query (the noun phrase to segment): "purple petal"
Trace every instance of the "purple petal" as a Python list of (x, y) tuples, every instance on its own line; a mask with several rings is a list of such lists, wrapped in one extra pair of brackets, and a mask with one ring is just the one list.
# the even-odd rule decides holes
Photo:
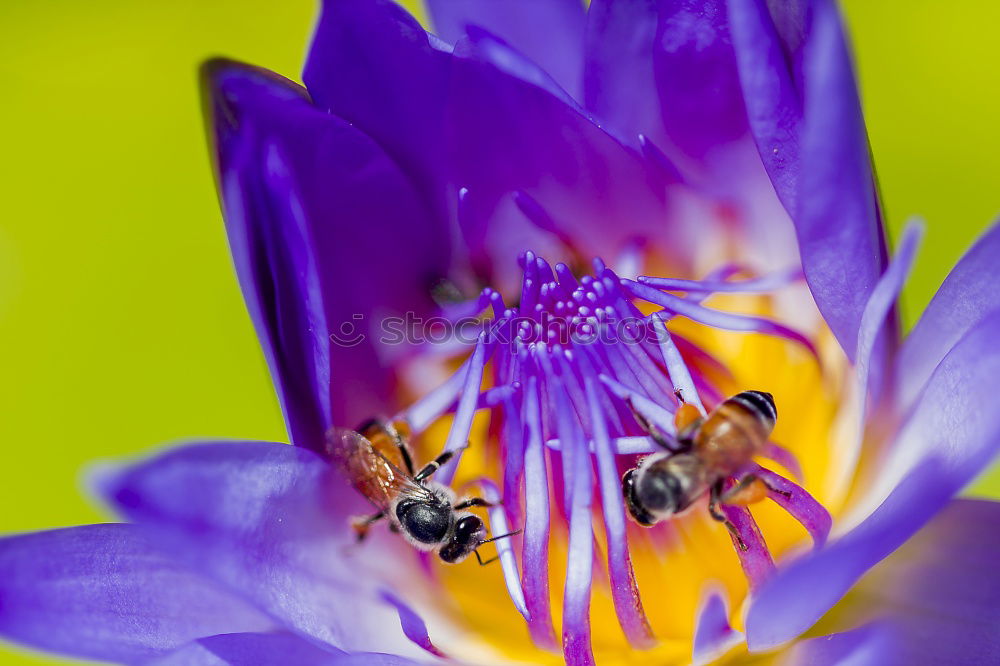
[(759, 466), (754, 473), (777, 491), (783, 491), (786, 495), (781, 492), (768, 491), (769, 498), (784, 509), (798, 521), (810, 534), (816, 548), (822, 547), (826, 541), (832, 526), (832, 519), (828, 511), (807, 492), (801, 487), (778, 474)]
[(477, 26), (468, 26), (468, 37), (454, 51), (464, 57), (474, 57), (491, 64), (499, 70), (536, 86), (548, 92), (570, 107), (582, 112), (582, 109), (573, 97), (565, 90), (543, 69), (500, 37)]
[(436, 33), (452, 44), (465, 34), (468, 25), (477, 25), (492, 32), (536, 63), (575, 98), (580, 98), (584, 20), (583, 4), (574, 0), (535, 0), (515, 2), (497, 2), (493, 0), (428, 0), (428, 6)]
[(795, 212), (800, 171), (800, 138), (803, 108), (798, 72), (794, 71), (799, 64), (801, 53), (795, 53), (795, 60), (789, 57), (789, 44), (783, 43), (771, 15), (768, 0), (729, 0), (727, 5), (731, 34), (750, 127), (763, 162), (779, 197), (788, 211)]
[(794, 664), (808, 664), (812, 666), (830, 666), (891, 664), (944, 663), (971, 663), (946, 659), (940, 663), (920, 658), (914, 661), (898, 661), (899, 653), (899, 642), (891, 627), (881, 623), (873, 623), (847, 631), (809, 639), (796, 644), (786, 654), (783, 663)]
[(41, 649), (83, 658), (134, 663), (162, 655), (198, 637), (224, 632), (270, 630), (275, 623), (243, 601), (162, 553), (143, 529), (133, 525), (100, 524), (0, 538), (0, 636)]
[[(960, 489), (987, 465), (1000, 446), (1000, 412), (996, 411), (995, 398), (1000, 392), (1000, 352), (995, 343), (1000, 330), (1000, 312), (995, 312), (966, 334), (937, 367), (917, 405), (894, 442), (888, 459), (881, 463), (882, 472), (867, 504), (878, 507), (852, 530), (837, 541), (781, 570), (771, 583), (762, 590), (748, 612), (747, 624), (748, 643), (755, 649), (776, 646), (806, 630), (851, 587), (858, 578), (907, 539)], [(802, 589), (810, 589), (810, 595), (801, 595)]]
[(340, 663), (339, 658), (347, 654), (337, 649), (320, 647), (297, 635), (285, 632), (271, 633), (232, 633), (207, 636), (188, 644), (160, 659), (155, 660), (148, 666), (219, 666), (235, 664), (257, 664), (261, 666), (277, 666), (281, 664), (294, 664), (298, 666), (331, 666)]
[(386, 602), (395, 607), (399, 615), (400, 626), (403, 632), (408, 639), (428, 652), (439, 657), (447, 657), (433, 643), (430, 638), (426, 624), (420, 616), (402, 599), (390, 591), (383, 589), (380, 596)]
[(150, 663), (149, 666), (228, 666), (250, 664), (257, 666), (283, 666), (287, 664), (298, 666), (416, 666), (419, 662), (395, 655), (375, 653), (358, 653), (350, 654), (334, 649), (329, 650), (318, 647), (305, 639), (289, 633), (233, 633), (206, 637), (189, 644), (165, 657)]
[(835, 620), (854, 620), (868, 616), (879, 618), (899, 636), (895, 663), (942, 663), (969, 664), (994, 662), (1000, 651), (1000, 635), (996, 630), (1000, 623), (1000, 576), (996, 565), (1000, 544), (1000, 503), (990, 501), (954, 500), (910, 541), (859, 582), (844, 603), (831, 614)]
[(836, 4), (830, 0), (812, 0), (802, 3), (772, 3), (761, 0), (729, 0), (728, 4), (738, 65), (750, 124), (760, 155), (780, 198), (794, 220), (805, 276), (820, 310), (848, 356), (853, 358), (862, 311), (887, 259), (866, 134), (850, 58)]
[(387, 649), (400, 654), (423, 654), (403, 635), (396, 610), (378, 597), (385, 575), (419, 575), (412, 550), (398, 540), (368, 543), (352, 551), (348, 517), (352, 512), (371, 511), (359, 497), (343, 491), (344, 483), (329, 465), (312, 452), (292, 446), (262, 442), (223, 442), (191, 445), (171, 450), (115, 474), (106, 474), (101, 484), (102, 494), (119, 511), (133, 521), (153, 527), (159, 540), (182, 560), (244, 596), (295, 631), (346, 650)]
[(676, 0), (661, 4), (660, 16), (653, 55), (655, 76), (664, 126), (672, 142), (688, 154), (698, 157), (746, 135), (747, 123), (735, 58), (728, 27), (725, 0)]
[[(237, 271), (280, 395), (293, 442), (313, 449), (321, 446), (323, 434), (332, 423), (353, 424), (391, 405), (392, 376), (381, 361), (373, 333), (378, 333), (378, 317), (409, 311), (431, 312), (430, 285), (447, 270), (448, 235), (432, 216), (408, 179), (374, 142), (343, 121), (313, 108), (301, 88), (268, 72), (231, 62), (214, 61), (205, 68), (206, 97), (212, 109), (213, 131), (228, 231)], [(380, 270), (371, 270), (376, 256)]]
[(641, 133), (661, 147), (666, 145), (652, 58), (658, 23), (658, 11), (655, 2), (637, 2), (630, 0), (592, 0), (587, 14), (584, 77), (584, 100), (586, 108), (620, 136), (633, 138)]
[(834, 3), (822, 0), (815, 7), (810, 39), (804, 48), (805, 114), (801, 147), (798, 205), (792, 216), (795, 224), (805, 276), (820, 311), (849, 358), (853, 359), (862, 313), (886, 262), (886, 252), (869, 154), (868, 143), (853, 73), (837, 8)]
[(302, 78), (317, 105), (343, 118), (376, 140), (408, 173), (413, 174), (436, 212), (446, 211), (445, 194), (447, 165), (442, 147), (444, 101), (448, 93), (448, 73), (450, 56), (432, 43), (417, 21), (392, 0), (325, 0)]
[[(511, 205), (510, 192), (530, 197), (557, 227), (569, 230), (576, 251), (588, 257), (622, 248), (636, 235), (663, 239), (663, 192), (644, 160), (576, 110), (541, 88), (509, 75), (471, 53), (454, 57), (449, 104), (447, 145), (456, 180), (474, 197), (478, 214), (472, 219), (491, 228), (486, 237), (500, 269), (509, 264), (511, 256), (527, 247), (541, 247), (559, 240), (527, 224), (521, 212)], [(520, 281), (520, 275), (508, 277), (509, 282)]]
[(906, 412), (923, 389), (932, 373), (942, 358), (969, 330), (978, 325), (985, 316), (1000, 308), (1000, 239), (1000, 221), (994, 223), (953, 268), (902, 345), (896, 367), (895, 383), (898, 394), (896, 402), (901, 412)]
[(864, 401), (862, 421), (867, 421), (867, 416), (879, 397), (882, 381), (882, 368), (872, 362), (879, 334), (885, 330), (887, 335), (892, 322), (885, 321), (895, 306), (911, 268), (925, 227), (921, 221), (913, 220), (905, 228), (894, 258), (872, 291), (868, 302), (864, 310), (858, 334), (856, 360), (858, 376), (859, 392)]
[(728, 614), (725, 601), (721, 593), (712, 592), (699, 612), (693, 643), (693, 663), (698, 664), (707, 664), (719, 658), (732, 647), (742, 641), (742, 634), (732, 629), (729, 623)]

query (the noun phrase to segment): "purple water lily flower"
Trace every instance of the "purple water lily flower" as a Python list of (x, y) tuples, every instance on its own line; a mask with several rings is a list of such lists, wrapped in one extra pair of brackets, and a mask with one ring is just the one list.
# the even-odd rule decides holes
[[(910, 334), (901, 338), (894, 307), (919, 243), (920, 225), (909, 225), (889, 258), (855, 83), (836, 6), (828, 0), (778, 4), (757, 0), (619, 0), (510, 2), (429, 0), (433, 35), (390, 0), (327, 0), (300, 86), (266, 70), (228, 61), (211, 61), (203, 71), (218, 183), (237, 272), (276, 385), (293, 446), (264, 442), (197, 442), (97, 474), (96, 490), (128, 523), (76, 527), (0, 539), (0, 636), (38, 648), (108, 662), (165, 664), (645, 663), (698, 663), (778, 651), (790, 663), (973, 663), (997, 659), (999, 504), (951, 498), (991, 460), (1000, 442), (997, 263), (1000, 227), (990, 229), (957, 265)], [(447, 564), (376, 524), (358, 545), (349, 518), (374, 512), (328, 456), (330, 428), (352, 428), (375, 415), (406, 422), (418, 463), (454, 451), (433, 479), (491, 504), (486, 513), (491, 534), (522, 533), (495, 542), (497, 564)], [(754, 459), (719, 479), (725, 489), (751, 474), (762, 480), (767, 502), (721, 504), (722, 522), (710, 518), (702, 496), (689, 511), (646, 528), (629, 519), (621, 475), (673, 441), (682, 410), (705, 412), (747, 389), (770, 392), (779, 412), (775, 429)]]

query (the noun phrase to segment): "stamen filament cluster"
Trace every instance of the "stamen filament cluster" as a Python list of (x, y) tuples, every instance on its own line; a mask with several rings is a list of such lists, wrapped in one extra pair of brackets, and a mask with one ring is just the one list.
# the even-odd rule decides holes
[[(471, 355), (445, 383), (415, 403), (402, 415), (417, 433), (448, 412), (454, 412), (444, 448), (457, 454), (438, 474), (438, 481), (450, 482), (472, 429), (475, 412), (486, 409), (497, 422), (489, 427), (504, 463), (500, 487), (486, 480), (480, 484), (487, 499), (503, 498), (503, 507), (490, 510), (494, 533), (505, 533), (510, 525), (524, 529), (521, 538), (496, 541), (507, 586), (537, 646), (562, 649), (571, 663), (592, 663), (589, 617), (596, 544), (606, 543), (607, 573), (618, 622), (632, 647), (647, 648), (655, 642), (633, 574), (627, 537), (627, 517), (622, 495), (622, 468), (637, 456), (659, 450), (632, 410), (667, 435), (674, 434), (673, 418), (680, 396), (705, 414), (702, 398), (715, 405), (724, 397), (703, 372), (692, 372), (683, 357), (699, 359), (712, 366), (725, 367), (694, 342), (668, 332), (666, 323), (679, 315), (716, 328), (763, 333), (799, 343), (815, 354), (813, 343), (803, 334), (768, 318), (734, 314), (708, 308), (701, 303), (714, 292), (764, 292), (790, 284), (801, 277), (797, 270), (732, 282), (735, 267), (725, 267), (702, 281), (641, 277), (634, 281), (621, 278), (598, 258), (592, 262), (593, 275), (576, 276), (565, 264), (551, 265), (529, 251), (519, 258), (523, 273), (517, 305), (508, 305), (499, 292), (486, 288), (474, 303), (476, 311), (490, 310)], [(828, 513), (798, 485), (753, 463), (748, 469), (785, 493), (769, 495), (807, 528), (817, 543), (822, 543), (830, 526)], [(751, 513), (744, 506), (721, 507), (747, 548), (737, 552), (752, 587), (764, 580), (775, 565)], [(550, 605), (549, 548), (553, 500), (568, 519), (568, 556), (562, 612), (562, 640), (557, 640)], [(796, 474), (799, 466), (792, 453), (770, 442), (764, 454)], [(594, 539), (594, 499), (599, 499), (604, 540)], [(637, 305), (640, 299), (661, 309), (647, 316)], [(515, 554), (516, 541), (521, 542), (520, 557)]]

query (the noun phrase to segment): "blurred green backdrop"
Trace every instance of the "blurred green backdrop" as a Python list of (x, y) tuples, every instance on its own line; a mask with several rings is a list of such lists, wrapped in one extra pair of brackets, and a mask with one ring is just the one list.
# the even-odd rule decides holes
[[(206, 154), (195, 75), (199, 62), (214, 54), (260, 63), (296, 79), (317, 8), (312, 0), (129, 0), (4, 0), (0, 5), (0, 74), (2, 78), (0, 195), (0, 439), (3, 443), (0, 533), (104, 520), (108, 517), (81, 491), (81, 470), (96, 458), (136, 454), (171, 440), (203, 436), (284, 440), (280, 414), (233, 275)], [(996, 120), (1000, 75), (994, 46), (1000, 5), (987, 0), (848, 0), (844, 6), (854, 39), (870, 131), (892, 231), (915, 213), (928, 219), (928, 236), (905, 296), (905, 318), (912, 323), (956, 259), (1000, 210), (1000, 125)], [(1000, 471), (994, 468), (969, 491), (1000, 498)], [(55, 663), (47, 659), (0, 648), (2, 663)]]

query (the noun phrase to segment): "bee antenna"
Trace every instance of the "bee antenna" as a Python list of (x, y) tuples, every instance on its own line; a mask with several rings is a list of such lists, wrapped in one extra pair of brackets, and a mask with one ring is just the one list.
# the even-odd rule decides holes
[(512, 537), (523, 532), (522, 528), (508, 533), (481, 541), (479, 545), (481, 545), (492, 542), (502, 539)]

